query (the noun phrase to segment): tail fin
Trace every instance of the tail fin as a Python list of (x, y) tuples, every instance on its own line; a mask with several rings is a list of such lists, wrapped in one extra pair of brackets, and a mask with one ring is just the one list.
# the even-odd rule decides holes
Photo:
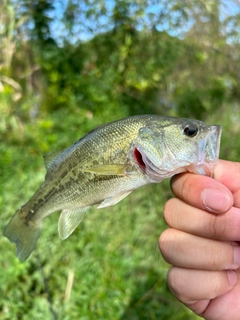
[(12, 242), (16, 243), (16, 254), (19, 260), (23, 261), (27, 259), (32, 252), (40, 235), (42, 226), (42, 221), (27, 221), (20, 216), (21, 208), (15, 214), (5, 229), (3, 234)]

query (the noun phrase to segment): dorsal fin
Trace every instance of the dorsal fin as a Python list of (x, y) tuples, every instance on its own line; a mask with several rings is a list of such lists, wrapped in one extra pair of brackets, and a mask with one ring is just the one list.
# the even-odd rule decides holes
[(59, 150), (61, 151), (56, 151), (48, 153), (49, 154), (44, 155), (44, 160), (46, 169), (49, 170), (56, 159), (63, 151), (64, 150)]
[(54, 164), (56, 163), (56, 158), (64, 151), (62, 150), (58, 151), (51, 152), (43, 156), (44, 160), (47, 173), (47, 175), (51, 175), (52, 172), (54, 172), (55, 166)]

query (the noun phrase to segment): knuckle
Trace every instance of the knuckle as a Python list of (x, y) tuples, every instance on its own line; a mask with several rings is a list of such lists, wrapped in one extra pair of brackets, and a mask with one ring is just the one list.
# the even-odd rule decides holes
[(183, 173), (178, 179), (173, 182), (172, 189), (173, 193), (180, 199), (187, 203), (190, 203), (196, 205), (197, 207), (203, 204), (200, 200), (201, 197), (200, 194), (202, 190), (202, 179), (207, 177), (205, 177), (189, 173)]
[(212, 244), (209, 248), (208, 255), (208, 262), (207, 260), (208, 269), (213, 271), (216, 270), (221, 270), (226, 267), (227, 264), (231, 265), (233, 262), (233, 253), (232, 246), (231, 244), (227, 242), (223, 242), (219, 243), (219, 241), (215, 241), (213, 240)]
[(197, 188), (196, 190), (197, 181), (199, 178), (199, 176), (189, 174), (183, 182), (182, 195), (182, 199), (195, 199), (197, 196)]
[(164, 207), (163, 212), (164, 219), (168, 226), (171, 226), (172, 224), (172, 217), (173, 217), (175, 213), (176, 215), (175, 208), (175, 202), (176, 198), (175, 200), (174, 198), (169, 200), (165, 203)]
[(227, 222), (225, 216), (212, 215), (211, 218), (211, 222), (209, 225), (210, 230), (211, 234), (211, 236), (213, 239), (217, 239), (221, 238), (225, 235), (225, 231), (227, 224)]
[(169, 229), (168, 229), (164, 231), (163, 231), (160, 236), (159, 239), (159, 248), (162, 254), (164, 253), (162, 252), (165, 252), (168, 242), (169, 238)]
[(215, 244), (211, 246), (209, 254), (209, 258), (210, 262), (209, 265), (210, 265), (212, 270), (218, 269), (221, 264), (222, 260), (221, 262), (222, 255), (220, 254), (219, 253), (219, 245), (217, 244)]
[(184, 173), (186, 174), (181, 174), (174, 179), (171, 186), (172, 188), (173, 193), (177, 196), (183, 199), (189, 194), (189, 192), (192, 188), (192, 181), (193, 175)]
[(212, 272), (212, 275), (210, 279), (209, 277), (209, 287), (212, 293), (212, 296), (213, 298), (219, 295), (225, 288), (226, 283), (225, 282), (224, 280), (225, 278), (222, 273), (216, 272)]
[(166, 223), (169, 227), (174, 228), (180, 230), (182, 227), (184, 230), (185, 226), (186, 228), (184, 218), (185, 213), (186, 205), (183, 201), (177, 198), (172, 198), (166, 202), (164, 207), (163, 214)]
[(159, 238), (159, 248), (162, 255), (165, 260), (169, 263), (171, 263), (173, 259), (172, 258), (172, 257), (174, 253), (174, 229), (168, 229), (163, 232), (162, 233)]
[(178, 269), (180, 268), (175, 267), (171, 267), (169, 270), (167, 279), (169, 287), (172, 293), (178, 298), (180, 298), (185, 290), (186, 283), (185, 283), (184, 279), (181, 275), (181, 270)]

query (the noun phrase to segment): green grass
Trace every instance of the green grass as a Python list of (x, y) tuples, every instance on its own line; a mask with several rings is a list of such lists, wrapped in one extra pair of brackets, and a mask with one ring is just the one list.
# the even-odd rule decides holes
[[(35, 251), (26, 262), (22, 263), (15, 257), (15, 246), (4, 237), (0, 237), (0, 268), (1, 272), (0, 287), (0, 319), (5, 320), (51, 319), (76, 320), (106, 319), (127, 320), (164, 319), (169, 320), (198, 319), (172, 296), (167, 286), (166, 279), (169, 266), (162, 258), (158, 249), (158, 237), (166, 227), (162, 214), (164, 204), (171, 196), (168, 180), (160, 184), (147, 186), (135, 191), (131, 195), (115, 206), (100, 210), (93, 208), (88, 212), (84, 220), (70, 237), (63, 242), (57, 235), (58, 212), (45, 219), (42, 233)], [(45, 171), (41, 154), (68, 146), (100, 121), (95, 119), (77, 126), (77, 120), (70, 116), (67, 123), (61, 123), (57, 112), (51, 121), (28, 125), (24, 129), (23, 137), (13, 132), (10, 143), (6, 136), (0, 146), (0, 207), (1, 213), (0, 228), (3, 229), (18, 207), (28, 200), (44, 179)], [(225, 115), (224, 123), (226, 135), (223, 139), (224, 144), (222, 150), (228, 153), (229, 158), (238, 158), (240, 148), (234, 147), (236, 140), (228, 140), (232, 135), (231, 118)], [(219, 122), (216, 118), (208, 123)], [(73, 126), (69, 126), (72, 120)]]
[[(94, 208), (89, 211), (84, 220), (70, 238), (64, 241), (60, 240), (57, 233), (57, 224), (58, 214), (54, 214), (45, 220), (43, 231), (37, 248), (27, 262), (21, 263), (15, 257), (15, 248), (6, 238), (1, 238), (1, 288), (2, 292), (0, 318), (5, 319), (49, 319), (53, 318), (50, 305), (59, 319), (176, 319), (175, 314), (179, 314), (177, 319), (192, 319), (189, 312), (184, 309), (171, 295), (166, 284), (166, 277), (168, 266), (161, 257), (158, 248), (158, 238), (162, 230), (166, 228), (162, 216), (162, 207), (163, 203), (169, 195), (160, 185), (146, 187), (136, 191), (118, 205), (107, 209), (98, 210)], [(20, 199), (25, 198), (23, 190), (27, 189), (28, 181), (24, 179), (23, 183), (19, 182), (20, 188)], [(21, 204), (20, 200), (15, 198), (13, 206), (17, 208)], [(8, 218), (1, 220), (2, 228)], [(32, 171), (29, 176), (35, 175)], [(71, 286), (71, 276), (73, 281)]]

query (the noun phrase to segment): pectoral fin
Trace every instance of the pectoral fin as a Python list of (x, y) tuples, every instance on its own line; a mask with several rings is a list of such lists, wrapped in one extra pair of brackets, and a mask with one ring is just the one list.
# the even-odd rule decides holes
[(121, 176), (126, 175), (125, 169), (126, 171), (126, 165), (124, 164), (108, 164), (106, 165), (101, 165), (92, 167), (85, 169), (84, 168), (84, 172), (95, 173), (93, 174), (102, 175), (119, 175)]
[(60, 238), (64, 240), (65, 239), (71, 234), (83, 219), (86, 212), (89, 208), (90, 207), (86, 207), (84, 208), (80, 208), (73, 210), (63, 210), (60, 216), (58, 224), (58, 231)]
[(132, 190), (130, 191), (124, 192), (112, 197), (107, 198), (97, 207), (98, 209), (103, 208), (114, 205), (119, 202), (126, 197), (132, 192)]

